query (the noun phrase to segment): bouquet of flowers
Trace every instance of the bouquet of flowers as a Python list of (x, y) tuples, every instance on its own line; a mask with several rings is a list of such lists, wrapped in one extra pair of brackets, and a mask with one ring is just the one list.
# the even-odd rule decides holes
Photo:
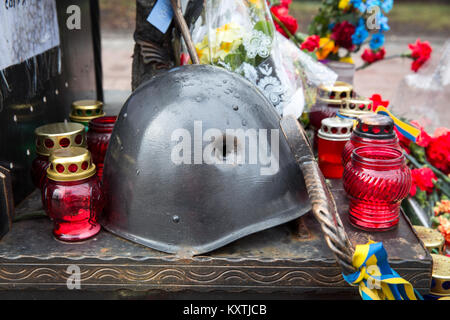
[(201, 63), (219, 66), (242, 75), (258, 87), (272, 103), (279, 113), (282, 114), (282, 104), (286, 100), (287, 88), (283, 84), (286, 75), (284, 71), (275, 61), (276, 57), (271, 54), (274, 45), (275, 29), (266, 5), (263, 0), (206, 0), (205, 19), (193, 29), (193, 39)]
[(370, 49), (376, 52), (382, 49), (385, 41), (385, 32), (389, 30), (388, 19), (385, 14), (392, 10), (393, 6), (393, 0), (323, 0), (322, 5), (317, 16), (314, 19), (309, 28), (309, 32), (314, 38), (306, 39), (308, 49), (316, 48), (316, 55), (319, 60), (327, 59), (353, 63), (351, 54), (359, 51), (363, 44), (369, 43)]
[(355, 70), (363, 69), (376, 62), (400, 57), (412, 59), (411, 70), (417, 72), (429, 59), (433, 49), (428, 42), (417, 39), (416, 43), (408, 44), (410, 50), (402, 53), (386, 56), (386, 51), (384, 47), (385, 37), (384, 33), (390, 29), (386, 15), (393, 7), (393, 0), (323, 0), (318, 14), (309, 27), (309, 37), (297, 31), (298, 27), (298, 21), (288, 13), (292, 0), (272, 0), (270, 9), (277, 30), (296, 44), (305, 52), (313, 54), (317, 59), (322, 61), (333, 60), (344, 62), (353, 63), (351, 54), (359, 51), (364, 44), (368, 44), (361, 55), (364, 64), (360, 66)]
[[(304, 84), (310, 85), (331, 84), (336, 80), (336, 75), (326, 68), (320, 69), (315, 61), (304, 60), (304, 53), (297, 47), (279, 35), (273, 22), (269, 8), (265, 0), (206, 0), (204, 16), (197, 22), (192, 33), (197, 52), (201, 63), (219, 66), (240, 74), (260, 89), (273, 105), (280, 115), (293, 114), (299, 117), (302, 113), (305, 102), (304, 91)], [(305, 74), (320, 75), (308, 82), (304, 81)], [(319, 84), (315, 80), (319, 79)]]

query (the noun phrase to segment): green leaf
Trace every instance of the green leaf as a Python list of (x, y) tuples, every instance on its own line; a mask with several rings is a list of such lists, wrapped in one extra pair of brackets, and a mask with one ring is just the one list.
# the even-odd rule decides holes
[(273, 24), (271, 22), (267, 21), (258, 21), (254, 26), (254, 30), (256, 30), (260, 31), (269, 36), (272, 37), (274, 36), (275, 29)]
[(412, 155), (421, 163), (425, 163), (426, 161), (426, 156), (425, 149), (415, 143), (411, 143), (410, 146), (410, 150)]
[(244, 60), (241, 55), (242, 54), (237, 53), (233, 53), (227, 55), (224, 60), (225, 63), (230, 65), (232, 69), (233, 70), (234, 70), (244, 62)]
[(417, 187), (417, 191), (415, 196), (414, 197), (418, 202), (420, 206), (424, 208), (426, 207), (428, 202), (427, 199), (427, 195), (426, 191), (423, 191), (418, 188)]

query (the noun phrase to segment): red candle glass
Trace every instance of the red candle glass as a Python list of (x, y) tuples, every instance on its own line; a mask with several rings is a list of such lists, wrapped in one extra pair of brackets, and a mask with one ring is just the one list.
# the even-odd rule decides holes
[(90, 153), (87, 149), (81, 148), (71, 148), (55, 151), (50, 157), (51, 164), (47, 171), (47, 180), (44, 187), (43, 197), (45, 201), (45, 208), (48, 215), (53, 221), (54, 225), (53, 232), (54, 236), (60, 240), (71, 242), (85, 240), (97, 234), (100, 230), (100, 225), (96, 219), (103, 209), (104, 203), (103, 195), (100, 186), (95, 167), (91, 160)]
[(404, 155), (400, 150), (391, 147), (373, 146), (365, 146), (353, 150), (350, 162), (345, 166), (343, 178), (344, 182), (344, 187), (350, 199), (350, 207), (349, 214), (350, 222), (355, 226), (363, 230), (382, 231), (388, 230), (393, 228), (399, 223), (400, 206), (401, 202), (408, 194), (411, 187), (411, 173), (409, 168), (407, 167)]
[(93, 161), (97, 168), (97, 174), (100, 179), (102, 178), (104, 161), (107, 149), (109, 142), (117, 117), (115, 116), (107, 116), (94, 119), (89, 122), (89, 130), (87, 136), (87, 140), (88, 148), (91, 152)]
[(321, 127), (322, 120), (326, 118), (335, 117), (340, 108), (342, 103), (344, 99), (351, 97), (353, 94), (353, 86), (344, 82), (338, 81), (332, 86), (320, 86), (318, 90), (316, 102), (312, 107), (310, 111), (309, 118), (311, 124), (315, 130), (314, 143), (317, 146), (317, 135), (318, 131)]
[(370, 114), (359, 117), (357, 125), (352, 134), (348, 143), (346, 144), (342, 155), (344, 166), (350, 161), (351, 155), (354, 149), (363, 146), (377, 146), (392, 147), (402, 151), (398, 138), (394, 130), (394, 122), (390, 117), (378, 114)]
[(31, 168), (31, 175), (34, 186), (42, 190), (43, 187), (45, 183), (46, 177), (46, 171), (49, 165), (50, 165), (49, 158), (48, 156), (40, 155), (38, 154), (36, 158), (33, 160)]
[(50, 164), (49, 160), (49, 156), (56, 150), (72, 147), (87, 147), (84, 127), (80, 124), (63, 122), (61, 123), (57, 123), (49, 124), (39, 127), (35, 130), (36, 138), (36, 152), (37, 156), (32, 163), (31, 172), (32, 181), (36, 187), (42, 190), (42, 188), (45, 182), (47, 173), (46, 170)]
[(342, 153), (346, 144), (350, 137), (353, 124), (353, 120), (343, 119), (335, 117), (336, 118), (327, 118), (322, 121), (322, 126), (318, 133), (318, 152), (319, 166), (325, 178), (336, 179), (342, 178), (344, 169), (342, 161)]

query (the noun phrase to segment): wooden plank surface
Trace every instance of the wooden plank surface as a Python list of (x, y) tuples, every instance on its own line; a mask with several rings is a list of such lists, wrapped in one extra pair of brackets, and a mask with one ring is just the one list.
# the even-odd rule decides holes
[[(68, 244), (55, 240), (51, 234), (52, 224), (47, 217), (14, 223), (11, 232), (0, 241), (0, 289), (10, 289), (0, 293), (0, 298), (38, 290), (52, 290), (56, 295), (69, 294), (66, 283), (69, 276), (68, 266), (77, 265), (81, 272), (81, 292), (103, 292), (101, 297), (111, 297), (124, 290), (140, 297), (171, 294), (177, 297), (198, 297), (198, 294), (213, 293), (215, 297), (240, 294), (255, 296), (306, 298), (358, 298), (357, 289), (348, 285), (342, 278), (340, 271), (323, 239), (319, 226), (310, 213), (297, 222), (293, 222), (246, 237), (209, 254), (195, 257), (178, 257), (153, 250), (117, 237), (104, 231), (92, 239), (76, 244)], [(398, 228), (389, 232), (371, 233), (358, 230), (349, 225), (347, 215), (348, 206), (346, 196), (340, 181), (331, 181), (331, 187), (347, 232), (353, 244), (365, 243), (370, 239), (383, 242), (389, 255), (391, 266), (424, 294), (430, 286), (432, 263), (430, 256), (418, 239), (407, 219), (402, 215)], [(36, 191), (18, 207), (18, 215), (40, 210), (39, 195)], [(296, 233), (299, 226), (301, 234)]]

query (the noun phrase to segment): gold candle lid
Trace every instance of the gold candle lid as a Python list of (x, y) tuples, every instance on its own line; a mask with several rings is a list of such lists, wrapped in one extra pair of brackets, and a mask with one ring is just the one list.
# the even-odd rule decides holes
[(443, 236), (438, 230), (429, 228), (422, 226), (414, 226), (415, 231), (416, 230), (417, 234), (420, 239), (424, 244), (427, 250), (431, 252), (433, 249), (437, 249), (440, 253), (442, 249), (445, 242), (445, 238)]
[(50, 165), (47, 170), (47, 177), (52, 180), (57, 181), (76, 181), (86, 179), (92, 177), (96, 172), (95, 164), (92, 163), (91, 154), (88, 149), (77, 147), (58, 150), (52, 153), (49, 159)]
[(66, 122), (62, 122), (60, 123), (54, 123), (41, 126), (35, 130), (36, 140), (36, 153), (40, 155), (47, 156), (57, 150), (72, 147), (82, 147), (86, 149), (87, 145), (85, 133), (85, 128), (82, 124)]
[(433, 260), (432, 283), (430, 293), (435, 295), (442, 296), (450, 296), (450, 257), (445, 256), (443, 255), (431, 254)]
[(371, 100), (367, 99), (356, 99), (351, 98), (347, 99), (344, 99), (340, 108), (339, 113), (344, 116), (355, 118), (366, 114), (370, 114), (372, 112), (373, 108), (373, 103)]
[(100, 117), (105, 116), (103, 109), (103, 104), (101, 101), (93, 100), (81, 100), (72, 102), (72, 110), (70, 116), (71, 121), (88, 123), (91, 120)]
[(334, 104), (338, 105), (342, 104), (343, 99), (351, 98), (353, 95), (353, 86), (345, 82), (340, 81), (336, 81), (334, 85), (330, 86), (324, 85), (318, 86), (318, 100), (330, 104)]

